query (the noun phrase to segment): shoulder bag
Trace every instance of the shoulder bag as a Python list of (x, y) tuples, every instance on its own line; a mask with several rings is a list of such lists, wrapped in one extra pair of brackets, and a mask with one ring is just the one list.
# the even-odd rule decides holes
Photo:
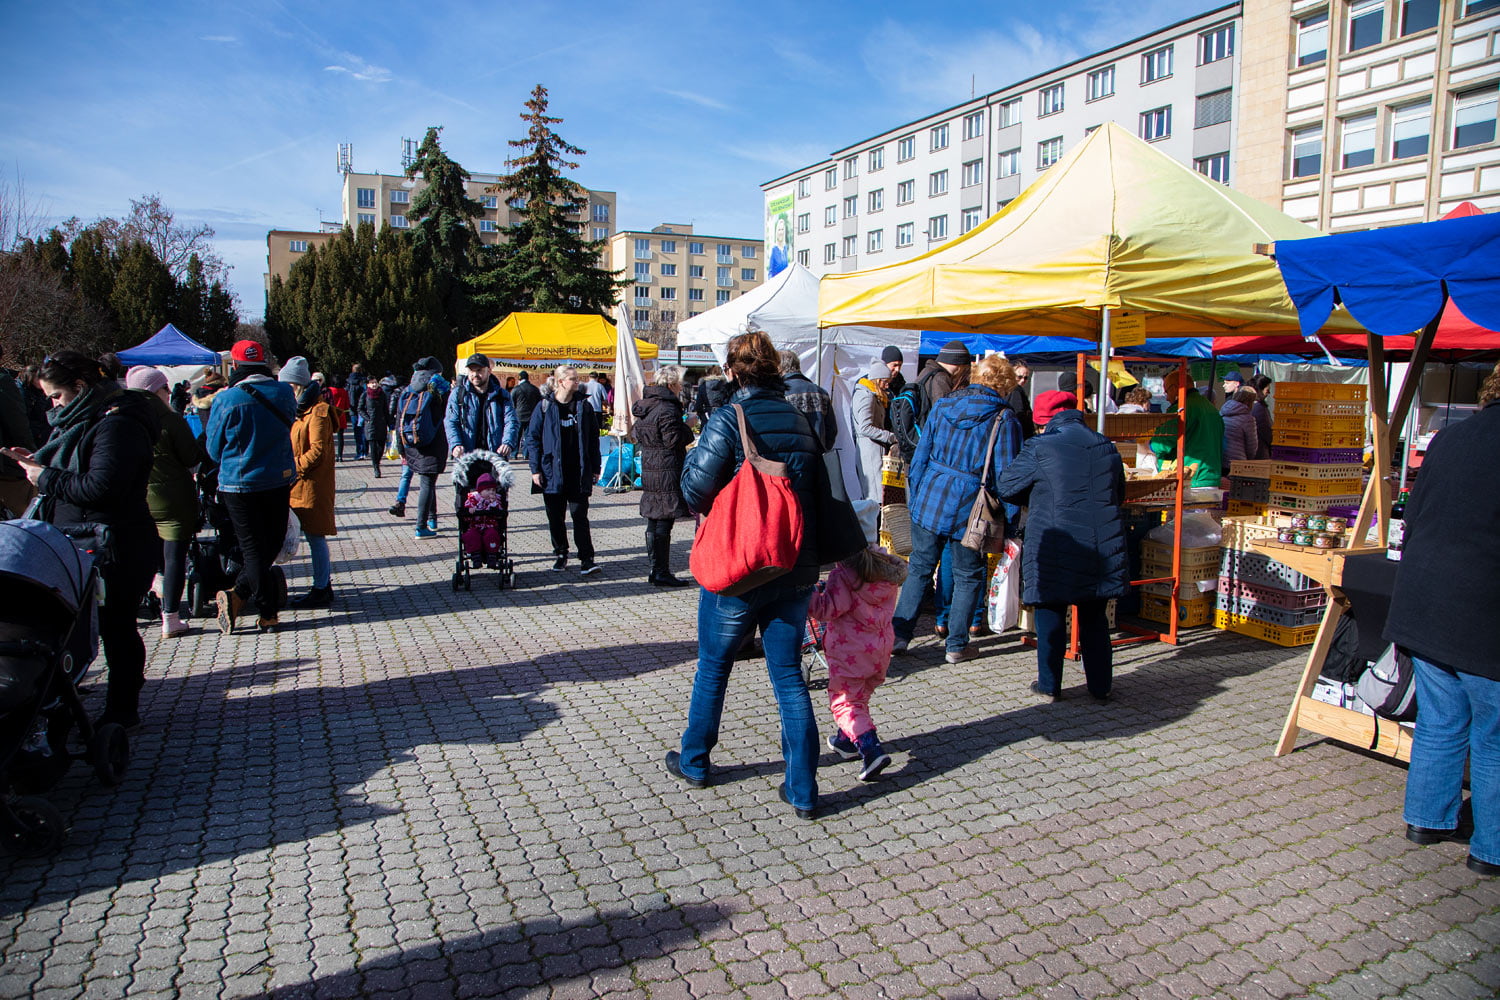
[(980, 478), (979, 489), (969, 515), (966, 529), (960, 541), (963, 546), (987, 554), (995, 554), (1003, 551), (1006, 534), (1006, 519), (1003, 504), (988, 488), (994, 447), (999, 427), (1005, 412), (1003, 408), (996, 417), (987, 441), (984, 466)]

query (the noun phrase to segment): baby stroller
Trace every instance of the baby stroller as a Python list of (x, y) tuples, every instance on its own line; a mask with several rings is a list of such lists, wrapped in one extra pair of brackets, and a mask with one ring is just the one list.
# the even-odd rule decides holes
[(801, 646), (801, 665), (805, 684), (811, 684), (813, 667), (820, 666), (826, 676), (827, 664), (824, 652), (824, 643), (826, 632), (826, 625), (809, 614), (806, 619), (803, 640)]
[[(189, 544), (186, 575), (186, 591), (183, 603), (183, 617), (214, 617), (218, 592), (232, 587), (239, 573), (243, 559), (228, 511), (217, 490), (217, 468), (197, 474), (200, 508), (198, 530)], [(287, 601), (287, 586), (284, 570), (279, 566), (272, 566), (271, 573), (277, 596), (276, 607), (285, 608)]]
[[(89, 760), (99, 781), (108, 786), (119, 784), (129, 763), (129, 743), (123, 727), (112, 723), (95, 728), (84, 711), (77, 686), (98, 654), (96, 595), (98, 571), (93, 551), (103, 548), (100, 533), (93, 528), (61, 530), (40, 520), (20, 519), (0, 522), (0, 579), (7, 596), (0, 608), (0, 843), (15, 854), (35, 857), (58, 849), (67, 834), (62, 815), (45, 799), (26, 793), (44, 792), (62, 778), (74, 759)], [(76, 728), (82, 750), (71, 750), (69, 737)]]
[[(515, 584), (514, 564), (508, 553), (508, 498), (514, 475), (510, 465), (495, 452), (486, 449), (463, 453), (454, 463), (452, 473), (455, 494), (454, 511), (458, 524), (457, 558), (452, 580), (453, 591), (471, 590), (470, 571), (475, 568), (486, 567), (499, 571), (499, 585), (500, 589), (513, 588)], [(499, 535), (498, 551), (481, 554), (466, 553), (463, 539), (478, 517), (490, 518), (496, 522)], [(465, 507), (465, 498), (479, 478), (487, 473), (495, 479), (501, 505), (498, 510), (485, 511), (482, 515), (471, 514)]]

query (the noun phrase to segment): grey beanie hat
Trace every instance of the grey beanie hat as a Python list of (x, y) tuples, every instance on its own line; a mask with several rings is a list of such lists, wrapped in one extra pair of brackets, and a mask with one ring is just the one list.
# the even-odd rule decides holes
[(891, 374), (887, 363), (877, 358), (869, 363), (866, 374), (866, 377), (874, 381), (889, 379)]
[(282, 366), (277, 376), (279, 381), (298, 386), (306, 386), (312, 381), (309, 364), (304, 357), (297, 356), (288, 359)]
[(972, 363), (972, 356), (967, 346), (963, 341), (955, 339), (945, 344), (938, 354), (936, 360), (940, 363), (958, 365), (968, 365)]

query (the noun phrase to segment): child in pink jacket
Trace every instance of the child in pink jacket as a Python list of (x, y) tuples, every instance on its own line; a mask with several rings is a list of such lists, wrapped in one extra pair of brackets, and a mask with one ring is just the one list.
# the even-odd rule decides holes
[(861, 781), (873, 781), (891, 761), (879, 742), (869, 710), (870, 696), (885, 679), (894, 641), (892, 619), (900, 587), (907, 574), (906, 563), (879, 548), (866, 549), (836, 565), (823, 586), (812, 597), (808, 614), (826, 624), (824, 649), (829, 671), (828, 693), (838, 732), (828, 739), (828, 745), (845, 759), (862, 758)]

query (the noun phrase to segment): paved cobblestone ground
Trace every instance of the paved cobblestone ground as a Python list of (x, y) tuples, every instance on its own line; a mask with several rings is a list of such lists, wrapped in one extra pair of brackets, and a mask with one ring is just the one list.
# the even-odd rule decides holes
[[(1468, 872), (1462, 846), (1413, 847), (1400, 836), (1404, 768), (1308, 737), (1294, 755), (1269, 756), (1302, 655), (1233, 636), (1202, 632), (1181, 648), (1135, 646), (1117, 656), (1115, 701), (1102, 707), (1083, 697), (1081, 671), (1068, 668), (1069, 701), (1042, 704), (1027, 692), (1035, 657), (1011, 639), (985, 637), (983, 658), (949, 667), (930, 637), (897, 663), (873, 708), (896, 762), (881, 783), (860, 784), (853, 765), (822, 758), (823, 819), (802, 823), (776, 798), (781, 768), (776, 714), (760, 662), (741, 662), (731, 684), (715, 787), (690, 791), (664, 774), (660, 759), (680, 734), (694, 667), (696, 592), (648, 588), (635, 497), (595, 498), (602, 577), (553, 572), (539, 500), (517, 490), (510, 534), (521, 586), (501, 593), (492, 573), (476, 573), (472, 594), (450, 591), (453, 521), (445, 514), (439, 541), (419, 541), (385, 513), (396, 483), (351, 463), (341, 467), (340, 534), (333, 544), (338, 604), (331, 612), (288, 613), (278, 634), (221, 636), (209, 629), (164, 646), (153, 637), (142, 729), (125, 784), (107, 791), (78, 767), (51, 796), (73, 824), (69, 845), (46, 861), (0, 859), (0, 995), (49, 997), (939, 997), (955, 1000), (1001, 997), (1492, 997), (1500, 993), (1500, 883)], [(678, 525), (675, 562), (685, 565), (689, 526)], [(307, 585), (306, 562), (292, 567), (296, 591)]]

